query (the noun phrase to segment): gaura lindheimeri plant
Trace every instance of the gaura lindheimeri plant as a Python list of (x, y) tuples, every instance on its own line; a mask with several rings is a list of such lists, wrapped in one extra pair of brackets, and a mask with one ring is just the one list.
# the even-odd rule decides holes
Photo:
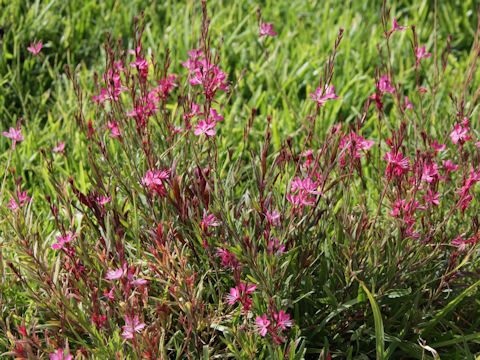
[[(9, 331), (9, 354), (18, 358), (190, 359), (211, 358), (261, 359), (344, 358), (426, 358), (431, 355), (472, 354), (478, 352), (479, 306), (479, 258), (478, 183), (480, 179), (478, 120), (478, 89), (473, 82), (479, 51), (478, 35), (469, 59), (472, 63), (459, 88), (445, 82), (450, 47), (439, 40), (433, 48), (420, 46), (415, 25), (401, 26), (383, 5), (377, 67), (369, 72), (364, 96), (355, 100), (358, 106), (348, 119), (332, 117), (332, 108), (340, 108), (353, 91), (335, 77), (342, 71), (342, 40), (349, 32), (340, 28), (323, 69), (315, 69), (319, 79), (307, 83), (299, 95), (303, 109), (290, 108), (298, 120), (295, 136), (282, 137), (277, 130), (283, 119), (236, 101), (245, 84), (219, 50), (222, 44), (211, 37), (206, 2), (202, 2), (202, 18), (198, 36), (189, 51), (171, 53), (167, 48), (156, 52), (145, 45), (143, 19), (136, 18), (132, 45), (106, 40), (104, 70), (95, 76), (93, 90), (84, 85), (72, 70), (67, 70), (79, 105), (75, 118), (85, 170), (80, 174), (57, 164), (75, 160), (67, 138), (42, 152), (46, 185), (42, 190), (27, 188), (25, 179), (11, 178), (14, 172), (6, 172), (2, 187), (2, 213), (5, 217), (5, 236), (16, 254), (2, 266), (35, 306), (33, 315), (12, 310), (16, 315), (0, 325)], [(249, 45), (255, 56), (267, 61), (283, 40), (258, 14), (258, 28), (252, 23), (255, 40)], [(19, 127), (2, 133), (13, 142), (8, 156), (16, 156), (15, 144), (24, 139)], [(394, 48), (408, 55), (399, 66)], [(409, 69), (404, 77), (396, 76), (400, 65)], [(243, 125), (244, 131), (232, 131), (233, 123)]]

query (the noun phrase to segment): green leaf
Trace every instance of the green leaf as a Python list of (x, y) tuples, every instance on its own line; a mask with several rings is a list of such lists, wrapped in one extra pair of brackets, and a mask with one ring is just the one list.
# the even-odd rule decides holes
[(357, 279), (360, 283), (361, 287), (366, 294), (370, 303), (372, 310), (374, 318), (375, 331), (376, 345), (376, 359), (381, 360), (385, 359), (384, 346), (384, 329), (382, 317), (379, 306), (376, 302), (374, 297), (372, 294), (363, 282)]

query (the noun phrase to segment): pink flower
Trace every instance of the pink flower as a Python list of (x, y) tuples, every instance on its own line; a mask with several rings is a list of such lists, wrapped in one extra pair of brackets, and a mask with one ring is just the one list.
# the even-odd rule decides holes
[(224, 117), (217, 112), (218, 111), (210, 107), (210, 119), (214, 121), (215, 122), (223, 121), (224, 119)]
[(110, 121), (107, 123), (107, 127), (110, 131), (110, 137), (112, 138), (116, 138), (121, 136), (120, 129), (119, 131), (118, 123), (115, 121)]
[(274, 313), (273, 316), (274, 321), (276, 322), (276, 326), (280, 327), (282, 330), (286, 330), (287, 327), (292, 327), (293, 324), (289, 314), (284, 312), (285, 311), (281, 310), (277, 313)]
[(55, 250), (65, 249), (65, 245), (67, 244), (76, 238), (77, 235), (70, 232), (65, 233), (67, 234), (61, 235), (56, 237), (57, 242), (53, 244), (52, 244), (51, 248)]
[(64, 349), (60, 348), (53, 353), (50, 353), (49, 355), (49, 359), (52, 360), (71, 360), (74, 358), (68, 352), (64, 352)]
[(270, 225), (271, 226), (279, 226), (280, 224), (280, 216), (279, 212), (275, 210), (271, 212), (267, 210), (265, 214), (265, 217)]
[(105, 289), (104, 291), (104, 295), (107, 299), (112, 300), (116, 299), (115, 298), (114, 294), (115, 288), (115, 286), (114, 286), (109, 290)]
[(229, 305), (232, 305), (239, 301), (242, 305), (244, 310), (247, 311), (250, 309), (252, 303), (252, 299), (248, 296), (256, 290), (256, 285), (249, 285), (246, 283), (240, 282), (236, 287), (230, 289), (230, 293), (225, 296), (227, 301)]
[(408, 172), (410, 168), (409, 160), (408, 157), (404, 157), (401, 152), (395, 152), (392, 150), (391, 152), (387, 152), (384, 158), (387, 162), (386, 173), (385, 171), (386, 176), (390, 178), (390, 177), (395, 176), (399, 177)]
[(423, 198), (427, 204), (431, 204), (435, 206), (438, 206), (439, 204), (439, 198), (440, 194), (437, 192), (432, 192), (429, 188), (427, 191), (427, 195), (426, 193)]
[(388, 75), (383, 75), (379, 80), (376, 86), (380, 93), (392, 93), (392, 95), (395, 91), (395, 88), (394, 88)]
[(315, 205), (315, 198), (304, 192), (300, 192), (297, 194), (287, 194), (286, 199), (295, 207), (311, 206)]
[(39, 42), (32, 42), (28, 48), (27, 46), (27, 50), (35, 56), (37, 56), (40, 52), (42, 50), (43, 44), (40, 40)]
[(171, 74), (166, 77), (158, 81), (159, 86), (155, 89), (161, 98), (165, 100), (173, 89), (177, 86), (176, 82), (175, 82), (177, 77), (175, 74)]
[(471, 138), (468, 134), (469, 132), (468, 120), (469, 119), (465, 120), (460, 123), (455, 124), (453, 130), (450, 134), (451, 141), (455, 144), (460, 143), (460, 145), (462, 145)]
[(457, 206), (463, 211), (467, 208), (473, 199), (473, 197), (470, 193), (471, 188), (478, 182), (480, 181), (480, 171), (476, 171), (471, 167), (469, 177), (465, 179), (463, 185), (457, 192), (460, 196)]
[(169, 178), (170, 174), (170, 170), (164, 170), (154, 169), (152, 170), (148, 170), (145, 175), (142, 179), (142, 184), (148, 188), (151, 192), (156, 193), (161, 196), (166, 196), (166, 190), (164, 184), (165, 181)]
[(204, 134), (208, 137), (212, 137), (216, 135), (216, 128), (215, 130), (216, 122), (214, 121), (206, 120), (200, 120), (195, 128), (194, 133), (197, 136)]
[(260, 37), (269, 36), (273, 37), (277, 35), (273, 28), (273, 24), (271, 23), (266, 23), (262, 22), (260, 25), (259, 35)]
[(399, 199), (394, 203), (392, 211), (390, 213), (391, 216), (396, 217), (400, 216), (401, 213), (405, 206), (406, 201), (403, 199)]
[(314, 154), (313, 150), (309, 149), (305, 151), (300, 155), (305, 159), (303, 166), (305, 167), (309, 167), (314, 161)]
[(431, 183), (438, 180), (439, 178), (438, 169), (438, 165), (434, 162), (428, 164), (424, 164), (422, 174), (421, 180), (426, 182)]
[(291, 190), (292, 192), (301, 191), (305, 191), (306, 193), (318, 195), (322, 192), (318, 190), (319, 184), (311, 179), (310, 177), (307, 177), (303, 179), (296, 177), (291, 181)]
[(217, 255), (220, 259), (221, 261), (221, 265), (225, 267), (229, 267), (233, 269), (239, 268), (240, 264), (234, 254), (226, 249), (218, 248), (217, 251)]
[(146, 326), (144, 323), (140, 323), (139, 318), (136, 314), (133, 318), (130, 316), (126, 315), (125, 318), (125, 324), (122, 328), (123, 332), (121, 335), (124, 339), (133, 339), (135, 334), (136, 333), (140, 333), (142, 329)]
[(227, 301), (229, 305), (233, 305), (234, 304), (241, 299), (241, 295), (240, 291), (238, 287), (235, 287), (230, 289), (230, 293), (227, 295), (226, 296)]
[(461, 235), (451, 241), (451, 244), (457, 247), (459, 251), (463, 251), (466, 250), (467, 246), (467, 240), (465, 240)]
[(267, 318), (267, 316), (268, 315), (264, 314), (261, 316), (257, 316), (255, 321), (257, 329), (257, 330), (262, 337), (265, 337), (268, 331), (268, 328), (270, 324), (270, 322)]
[(10, 198), (9, 203), (7, 206), (10, 210), (14, 211), (21, 207), (22, 207), (26, 204), (31, 201), (31, 199), (28, 195), (27, 191), (20, 192), (19, 190), (17, 193), (18, 203), (17, 202), (14, 198)]
[(198, 50), (189, 51), (189, 59), (181, 65), (185, 67), (189, 70), (189, 83), (194, 86), (201, 85), (206, 99), (210, 101), (214, 98), (218, 90), (227, 91), (228, 89), (227, 75), (216, 65), (209, 62), (204, 56), (202, 51)]
[(281, 241), (277, 238), (273, 238), (269, 240), (267, 244), (267, 252), (270, 254), (281, 254), (285, 252), (285, 245), (279, 242)]
[(431, 53), (426, 52), (426, 50), (425, 46), (421, 47), (417, 47), (415, 51), (417, 65), (420, 64), (420, 60), (423, 59), (429, 58), (431, 57)]
[(467, 249), (467, 245), (471, 245), (472, 246), (479, 242), (480, 238), (479, 235), (475, 235), (467, 239), (465, 239), (460, 235), (451, 242), (452, 245), (456, 246), (459, 251), (464, 251)]
[[(375, 93), (370, 96), (369, 95), (369, 99), (374, 100), (375, 102), (375, 104), (378, 110), (382, 110), (383, 106), (382, 98), (383, 94), (381, 93)], [(379, 91), (378, 89), (377, 87), (377, 91)]]
[(1, 134), (5, 137), (9, 138), (13, 141), (12, 144), (12, 149), (15, 149), (17, 141), (18, 142), (20, 142), (24, 140), (24, 138), (21, 132), (21, 128), (19, 127), (16, 129), (15, 129), (11, 127), (10, 128), (8, 132), (4, 132)]
[(190, 112), (185, 114), (184, 115), (184, 119), (187, 120), (192, 118), (201, 114), (200, 106), (198, 104), (194, 103), (192, 103), (190, 107)]
[(435, 139), (431, 145), (431, 146), (435, 151), (436, 152), (440, 152), (445, 150), (446, 149), (446, 145), (445, 144), (441, 144), (436, 140)]
[(97, 196), (96, 199), (97, 204), (101, 205), (99, 206), (103, 206), (105, 205), (111, 201), (111, 196), (107, 197), (103, 195), (101, 196)]
[(123, 277), (126, 272), (126, 267), (121, 267), (123, 268), (113, 269), (109, 269), (106, 274), (105, 279), (110, 280), (117, 280)]
[(451, 172), (458, 170), (459, 166), (455, 164), (450, 160), (447, 160), (443, 161), (443, 167), (446, 173), (448, 174)]
[(137, 278), (139, 279), (132, 280), (131, 279), (130, 284), (135, 287), (139, 286), (143, 286), (147, 284), (148, 284), (148, 280), (143, 278)]
[(216, 227), (220, 226), (220, 223), (215, 216), (216, 215), (210, 214), (209, 215), (205, 209), (203, 211), (203, 216), (200, 226), (202, 229), (202, 230), (206, 231), (208, 227)]
[(57, 145), (52, 148), (52, 152), (55, 153), (64, 153), (65, 145), (65, 143), (63, 142), (59, 142)]
[(130, 63), (131, 68), (132, 67), (136, 67), (141, 78), (146, 79), (148, 75), (148, 70), (149, 64), (147, 60), (142, 57), (138, 55), (137, 54), (135, 61)]
[(403, 106), (404, 110), (413, 110), (413, 105), (409, 100), (408, 96), (405, 96), (404, 99), (404, 104)]
[(324, 90), (320, 87), (316, 88), (315, 93), (311, 93), (310, 96), (313, 100), (317, 102), (317, 106), (321, 107), (325, 105), (325, 103), (329, 100), (334, 100), (339, 98), (335, 93), (335, 89), (333, 85), (329, 86), (325, 86)]
[(352, 131), (351, 133), (347, 135), (342, 137), (339, 144), (339, 149), (343, 150), (340, 155), (340, 162), (341, 166), (346, 166), (346, 158), (348, 155), (352, 159), (358, 159), (362, 157), (362, 152), (368, 151), (374, 144), (374, 141), (364, 139), (362, 136), (358, 135)]
[(318, 189), (320, 185), (309, 177), (302, 179), (295, 177), (291, 182), (291, 186), (290, 193), (286, 197), (289, 202), (295, 207), (301, 208), (304, 206), (311, 206), (315, 204), (316, 200), (316, 195), (322, 195), (322, 192)]
[(392, 33), (396, 31), (402, 31), (406, 30), (407, 27), (405, 26), (399, 26), (399, 25), (396, 18), (394, 18), (393, 21), (393, 26), (391, 30)]

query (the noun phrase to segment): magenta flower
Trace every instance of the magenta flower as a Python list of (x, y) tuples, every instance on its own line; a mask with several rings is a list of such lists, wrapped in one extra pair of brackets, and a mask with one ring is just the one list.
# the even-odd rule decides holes
[(259, 33), (259, 37), (269, 36), (273, 37), (277, 35), (278, 34), (274, 31), (273, 24), (271, 23), (266, 23), (262, 22), (260, 25)]
[(467, 240), (466, 240), (460, 235), (451, 241), (451, 244), (456, 247), (460, 251), (465, 251), (467, 247)]
[(26, 204), (31, 201), (31, 198), (28, 196), (27, 191), (20, 192), (19, 190), (17, 193), (18, 203), (17, 202), (14, 198), (10, 198), (9, 203), (7, 206), (10, 210), (14, 211), (21, 207), (22, 207)]
[(405, 206), (406, 202), (406, 200), (402, 199), (398, 199), (393, 205), (393, 207), (390, 213), (391, 216), (394, 217), (399, 217), (403, 210)]
[(224, 117), (217, 112), (218, 111), (210, 107), (210, 116), (209, 118), (215, 122), (223, 121), (224, 119)]
[(110, 131), (110, 137), (113, 138), (117, 138), (121, 136), (120, 129), (119, 131), (118, 123), (115, 121), (110, 121), (107, 123), (107, 127)]
[(42, 50), (43, 44), (40, 40), (39, 42), (32, 42), (28, 48), (27, 46), (27, 50), (35, 56), (37, 56), (40, 52)]
[(117, 280), (123, 277), (126, 272), (126, 267), (121, 267), (123, 268), (113, 269), (109, 269), (106, 274), (105, 279), (110, 280)]
[(431, 53), (426, 52), (426, 50), (425, 46), (421, 47), (417, 47), (415, 50), (416, 60), (417, 65), (419, 65), (421, 59), (426, 59), (431, 57)]
[(109, 290), (105, 289), (104, 291), (104, 295), (107, 299), (112, 300), (116, 299), (115, 298), (114, 294), (115, 288), (115, 286), (114, 286)]
[(307, 193), (317, 195), (321, 194), (321, 191), (318, 190), (319, 184), (311, 179), (310, 177), (307, 177), (303, 179), (296, 177), (291, 181), (291, 191), (294, 192), (299, 191), (303, 191)]
[(426, 164), (425, 163), (423, 167), (421, 180), (430, 183), (437, 181), (439, 178), (438, 170), (438, 166), (435, 162), (431, 162), (433, 163)]
[(67, 234), (61, 235), (56, 237), (57, 242), (51, 245), (51, 248), (55, 250), (65, 249), (65, 245), (67, 244), (76, 238), (77, 235), (70, 232), (65, 233)]
[(209, 227), (216, 227), (220, 226), (220, 223), (216, 217), (212, 214), (208, 214), (206, 210), (204, 208), (203, 212), (203, 216), (202, 220), (200, 224), (200, 226), (205, 232), (208, 228)]
[(451, 242), (452, 245), (456, 246), (459, 251), (464, 251), (467, 249), (467, 245), (471, 245), (472, 246), (479, 242), (480, 241), (480, 237), (477, 235), (475, 235), (467, 239), (465, 239), (460, 235)]
[(460, 143), (458, 144), (462, 145), (467, 141), (471, 139), (472, 138), (468, 135), (469, 131), (468, 120), (464, 120), (464, 121), (455, 125), (454, 124), (454, 128), (450, 134), (450, 138), (454, 144)]
[(166, 196), (166, 190), (164, 184), (170, 175), (170, 170), (164, 170), (154, 169), (152, 170), (148, 170), (145, 175), (142, 179), (142, 184), (148, 188), (152, 192), (162, 196)]
[(131, 316), (126, 315), (125, 318), (125, 324), (122, 328), (123, 332), (121, 335), (124, 339), (133, 339), (135, 334), (136, 333), (140, 333), (142, 329), (146, 326), (144, 323), (140, 323), (138, 315), (136, 315), (132, 318)]
[(2, 134), (3, 136), (11, 139), (12, 141), (12, 149), (15, 149), (17, 141), (18, 142), (20, 142), (24, 140), (24, 138), (21, 132), (21, 128), (19, 127), (16, 129), (15, 129), (11, 127), (10, 128), (8, 132), (2, 132)]
[(279, 242), (281, 241), (277, 238), (273, 238), (269, 240), (267, 244), (267, 252), (272, 255), (275, 254), (281, 254), (285, 252), (285, 245)]
[(99, 206), (103, 206), (105, 205), (111, 201), (111, 197), (109, 195), (108, 197), (103, 195), (101, 196), (97, 196), (96, 199), (97, 204), (101, 205)]
[(408, 96), (405, 96), (404, 98), (404, 102), (403, 109), (406, 110), (413, 110), (413, 105), (409, 100)]
[(247, 311), (250, 309), (252, 303), (252, 299), (248, 296), (256, 290), (256, 285), (249, 285), (246, 283), (241, 282), (235, 287), (230, 289), (230, 293), (225, 296), (227, 301), (230, 306), (238, 302), (242, 304), (244, 310)]
[(275, 227), (280, 225), (280, 215), (278, 211), (276, 210), (275, 210), (271, 212), (267, 210), (265, 213), (265, 217), (270, 225)]
[(50, 353), (49, 355), (49, 359), (52, 360), (71, 360), (74, 358), (68, 352), (64, 352), (64, 349), (60, 348), (53, 353)]
[(443, 164), (443, 167), (446, 173), (449, 174), (450, 172), (454, 172), (454, 171), (458, 170), (459, 166), (455, 164), (450, 160), (444, 160), (442, 164)]
[(376, 86), (377, 86), (377, 88), (380, 93), (391, 93), (393, 94), (395, 92), (395, 88), (394, 88), (388, 75), (383, 75), (379, 80)]
[(187, 120), (199, 115), (201, 115), (200, 105), (196, 104), (197, 103), (192, 103), (190, 107), (190, 112), (184, 114), (184, 119)]
[(215, 130), (216, 122), (214, 121), (206, 120), (200, 120), (195, 128), (194, 133), (197, 136), (204, 134), (208, 137), (212, 137), (216, 135), (216, 128)]
[(436, 140), (434, 140), (431, 145), (435, 152), (441, 152), (445, 150), (446, 149), (446, 145), (445, 144), (441, 144)]
[(346, 158), (348, 155), (352, 159), (359, 159), (363, 156), (362, 152), (368, 151), (374, 144), (374, 141), (370, 140), (367, 140), (361, 136), (356, 134), (355, 132), (351, 132), (351, 133), (347, 135), (342, 137), (339, 144), (339, 149), (343, 150), (340, 155), (340, 165), (345, 167), (346, 163)]
[(258, 333), (263, 337), (265, 337), (268, 331), (268, 328), (270, 324), (270, 320), (267, 319), (267, 315), (265, 314), (261, 315), (263, 316), (257, 316), (255, 320), (256, 325)]
[(292, 326), (293, 324), (289, 314), (284, 312), (285, 311), (281, 310), (277, 313), (273, 313), (273, 318), (277, 326), (283, 330), (287, 330), (285, 329)]
[(227, 91), (228, 89), (227, 75), (216, 65), (209, 62), (204, 56), (203, 52), (199, 50), (193, 50), (188, 52), (189, 59), (181, 65), (188, 69), (189, 73), (189, 83), (194, 86), (198, 85), (202, 86), (205, 97), (210, 101), (214, 98), (218, 90)]
[(471, 167), (468, 178), (464, 180), (463, 185), (457, 192), (460, 196), (457, 206), (463, 211), (467, 208), (473, 199), (473, 197), (470, 193), (471, 188), (478, 182), (480, 181), (480, 171), (476, 171)]
[(428, 189), (426, 194), (424, 196), (425, 203), (435, 205), (433, 206), (438, 206), (439, 204), (439, 200), (440, 194), (437, 192), (432, 192), (432, 190)]
[(236, 269), (240, 267), (240, 264), (234, 254), (226, 249), (218, 248), (217, 251), (217, 255), (220, 259), (221, 263), (221, 265), (225, 267), (229, 267), (233, 269)]
[(141, 78), (146, 79), (148, 75), (148, 70), (149, 64), (147, 60), (142, 57), (138, 55), (137, 54), (135, 61), (130, 63), (131, 68), (132, 67), (136, 67), (138, 71)]
[(391, 31), (392, 33), (396, 31), (402, 31), (406, 30), (407, 27), (405, 26), (400, 26), (398, 23), (397, 19), (395, 17), (393, 20), (393, 26)]
[(176, 80), (177, 76), (175, 74), (171, 74), (164, 78), (158, 81), (158, 86), (155, 90), (163, 100), (165, 100), (173, 89), (177, 87)]
[(130, 284), (135, 287), (138, 286), (143, 286), (147, 284), (148, 284), (148, 280), (143, 278), (138, 278), (140, 279), (135, 279), (130, 281)]
[(408, 157), (404, 157), (401, 152), (395, 152), (392, 150), (391, 152), (387, 152), (384, 158), (387, 162), (386, 172), (385, 173), (387, 177), (397, 176), (398, 177), (408, 172), (410, 168), (409, 160)]
[(52, 148), (52, 152), (55, 153), (62, 153), (63, 155), (65, 147), (65, 143), (63, 142), (59, 142), (57, 145)]
[(314, 93), (311, 93), (310, 96), (316, 103), (317, 101), (317, 106), (321, 107), (325, 105), (325, 103), (329, 100), (335, 100), (339, 98), (335, 93), (335, 88), (332, 84), (331, 86), (326, 86), (323, 90), (321, 87), (317, 87)]

